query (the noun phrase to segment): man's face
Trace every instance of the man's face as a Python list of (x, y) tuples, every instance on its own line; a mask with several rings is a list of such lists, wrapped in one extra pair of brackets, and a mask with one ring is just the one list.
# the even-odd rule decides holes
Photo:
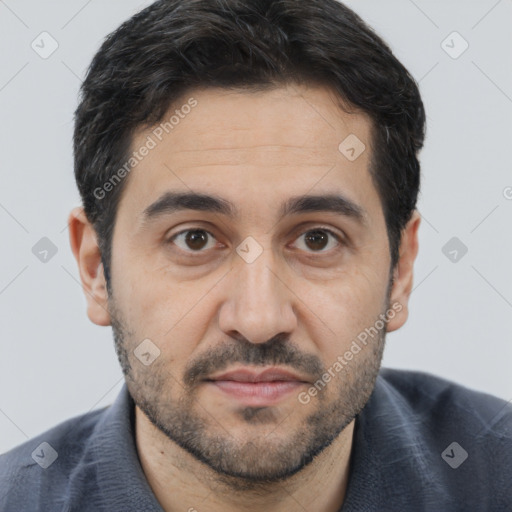
[[(344, 356), (363, 331), (372, 328), (389, 307), (390, 255), (381, 203), (368, 171), (371, 153), (370, 120), (361, 114), (348, 115), (337, 108), (328, 89), (293, 86), (266, 92), (250, 93), (211, 89), (189, 93), (198, 104), (159, 140), (153, 127), (136, 135), (131, 150), (142, 148), (150, 136), (157, 144), (131, 172), (119, 205), (113, 239), (111, 269), (113, 294), (109, 303), (117, 349), (131, 396), (153, 424), (170, 439), (220, 473), (266, 482), (294, 474), (337, 437), (366, 403), (380, 366), (385, 328), (367, 338), (350, 360)], [(210, 195), (232, 204), (232, 217), (226, 212), (151, 206), (169, 192)], [(300, 196), (342, 196), (347, 201), (336, 211), (298, 208), (281, 216), (283, 205)], [(352, 133), (367, 147), (354, 161), (351, 149), (339, 145)], [(270, 368), (289, 371), (292, 376), (266, 374), (273, 382), (262, 383), (261, 371)], [(145, 339), (143, 361), (160, 354), (147, 366), (133, 352)], [(330, 377), (312, 393), (310, 388), (330, 369)], [(246, 369), (245, 377), (239, 373), (221, 377), (224, 372)], [(238, 382), (246, 378), (261, 382)], [(173, 107), (166, 119), (182, 104)]]

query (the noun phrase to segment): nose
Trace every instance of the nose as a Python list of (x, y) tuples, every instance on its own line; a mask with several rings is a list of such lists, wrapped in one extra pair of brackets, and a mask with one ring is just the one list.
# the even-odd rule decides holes
[(297, 325), (297, 321), (294, 303), (297, 298), (293, 292), (285, 283), (284, 266), (276, 264), (274, 256), (270, 249), (265, 249), (254, 262), (248, 263), (235, 254), (234, 261), (234, 267), (224, 285), (226, 290), (226, 298), (221, 307), (219, 315), (219, 328), (228, 335), (235, 338), (241, 335), (250, 342), (260, 344), (266, 342), (275, 336), (292, 333)]

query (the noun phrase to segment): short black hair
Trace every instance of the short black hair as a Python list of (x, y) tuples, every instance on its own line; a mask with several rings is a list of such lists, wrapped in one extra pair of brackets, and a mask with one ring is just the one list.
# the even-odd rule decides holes
[(75, 114), (74, 145), (74, 172), (86, 215), (96, 231), (108, 287), (109, 281), (113, 232), (118, 204), (128, 177), (104, 194), (104, 186), (129, 160), (133, 135), (137, 130), (159, 124), (172, 105), (193, 89), (213, 87), (236, 89), (265, 90), (293, 83), (322, 85), (334, 90), (346, 112), (352, 109), (366, 113), (371, 120), (373, 148), (370, 173), (381, 201), (387, 228), (392, 266), (397, 263), (402, 231), (415, 209), (420, 183), (419, 151), (423, 145), (425, 134), (425, 113), (417, 83), (384, 42), (358, 15), (337, 0), (159, 0), (133, 16), (107, 37), (94, 57), (80, 90), (80, 101)]

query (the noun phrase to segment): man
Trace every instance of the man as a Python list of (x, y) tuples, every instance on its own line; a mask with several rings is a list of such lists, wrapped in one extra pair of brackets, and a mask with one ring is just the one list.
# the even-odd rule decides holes
[(113, 327), (116, 350), (127, 382), (113, 406), (71, 419), (0, 457), (0, 505), (2, 510), (135, 511), (411, 511), (503, 511), (512, 509), (512, 472), (511, 409), (504, 401), (424, 373), (379, 369), (386, 335), (406, 322), (418, 244), (419, 153), (424, 139), (425, 114), (417, 85), (383, 41), (350, 10), (334, 0), (161, 0), (141, 11), (108, 37), (93, 60), (81, 92), (74, 134), (75, 174), (84, 205), (70, 214), (70, 242), (77, 260), (92, 323)]

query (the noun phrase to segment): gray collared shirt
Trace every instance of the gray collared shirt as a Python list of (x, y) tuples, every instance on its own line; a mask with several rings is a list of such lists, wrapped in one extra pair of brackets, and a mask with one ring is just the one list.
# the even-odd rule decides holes
[[(512, 405), (500, 399), (424, 373), (382, 368), (369, 401), (356, 419), (348, 487), (341, 512), (420, 512), (501, 512), (512, 511)], [(137, 453), (134, 434), (134, 403), (125, 385), (112, 405), (68, 420), (0, 456), (0, 512), (52, 511), (139, 512), (163, 511), (144, 476)], [(199, 512), (207, 512), (207, 503), (197, 504), (179, 504), (179, 510), (195, 509)]]

